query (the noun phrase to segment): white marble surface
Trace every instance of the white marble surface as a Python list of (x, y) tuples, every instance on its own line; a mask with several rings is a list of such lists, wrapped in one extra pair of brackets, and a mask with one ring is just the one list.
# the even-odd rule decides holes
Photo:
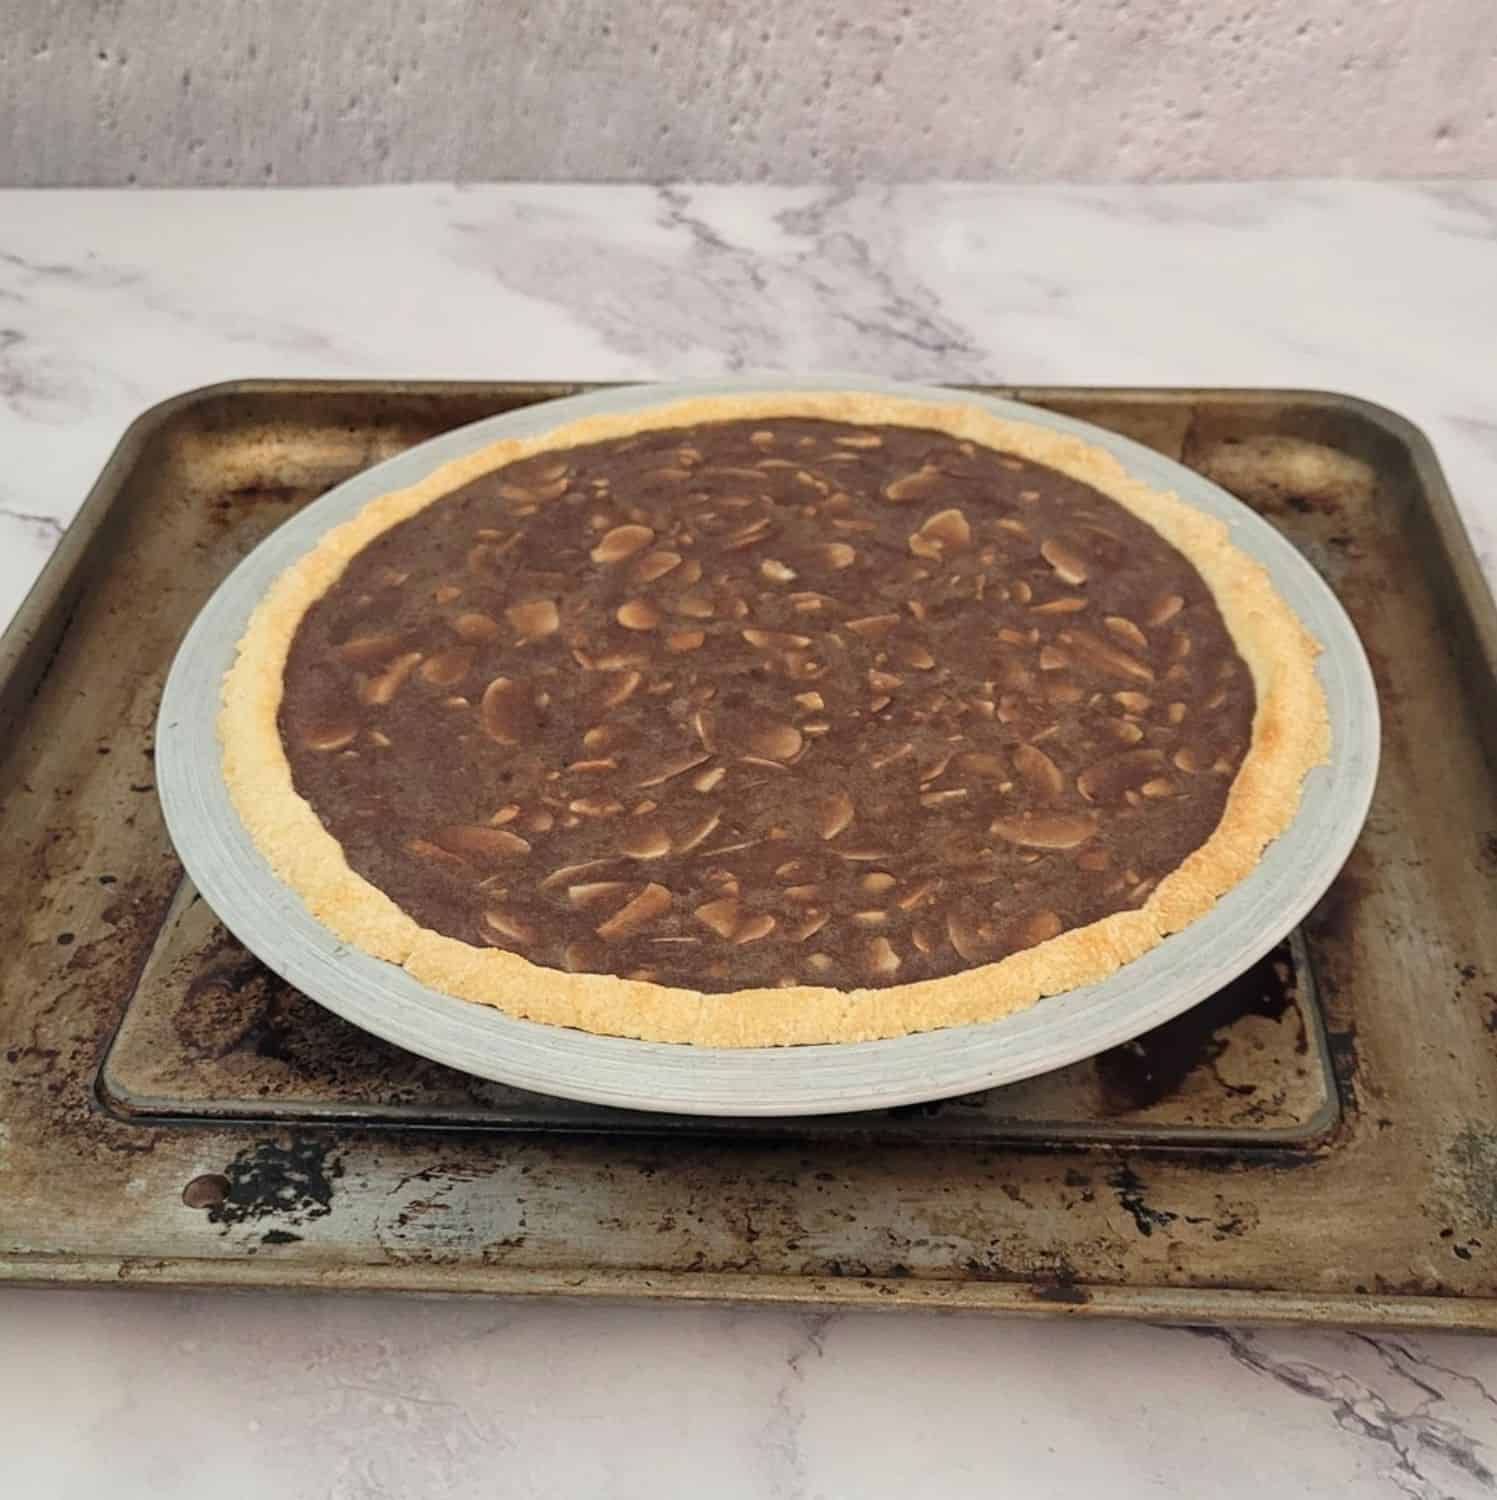
[[(1497, 559), (1497, 185), (1389, 186), (1345, 184), (1091, 189), (424, 188), (227, 194), (0, 193), (0, 619), (17, 605), (125, 424), (146, 405), (194, 384), (247, 375), (615, 378), (773, 368), (1032, 383), (1297, 385), (1344, 388), (1404, 410), (1432, 435), (1489, 568)], [(220, 1496), (651, 1496), (711, 1490), (727, 1498), (948, 1496), (992, 1490), (1029, 1496), (1478, 1496), (1497, 1490), (1497, 1343), (1485, 1339), (982, 1322), (955, 1318), (313, 1299), (4, 1292), (0, 1305), (0, 1490), (19, 1495)]]

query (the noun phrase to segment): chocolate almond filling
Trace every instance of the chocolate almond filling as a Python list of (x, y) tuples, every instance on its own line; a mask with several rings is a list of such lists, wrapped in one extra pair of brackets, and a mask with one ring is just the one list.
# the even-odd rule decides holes
[(301, 619), (287, 660), (279, 727), (295, 784), (355, 870), (426, 928), (471, 944), (509, 949), (544, 967), (636, 977), (711, 992), (781, 984), (883, 986), (958, 973), (1143, 902), (1155, 883), (1210, 837), (1252, 736), (1254, 684), (1202, 579), (1184, 555), (1118, 503), (1057, 471), (929, 430), (804, 419), (712, 422), (546, 453), (482, 476), (378, 536)]

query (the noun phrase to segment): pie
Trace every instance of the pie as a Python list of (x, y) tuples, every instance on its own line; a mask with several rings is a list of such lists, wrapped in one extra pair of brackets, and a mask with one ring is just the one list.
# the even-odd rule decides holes
[(281, 575), (254, 613), (223, 691), (224, 775), (243, 823), (275, 872), (340, 939), (400, 966), (433, 989), (541, 1022), (627, 1037), (718, 1046), (845, 1042), (989, 1020), (1112, 973), (1205, 913), (1294, 819), (1305, 773), (1328, 756), (1330, 736), (1312, 637), (1222, 523), (1130, 476), (1113, 456), (1075, 437), (976, 408), (856, 393), (786, 393), (704, 397), (578, 421), (537, 437), (500, 441), (364, 508)]

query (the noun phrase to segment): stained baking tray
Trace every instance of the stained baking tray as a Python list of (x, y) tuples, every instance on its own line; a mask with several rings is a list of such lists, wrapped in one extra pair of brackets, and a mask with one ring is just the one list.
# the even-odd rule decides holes
[(466, 1094), (459, 1080), (344, 1032), (266, 979), (195, 903), (166, 842), (154, 794), (150, 733), (165, 668), (186, 624), (231, 564), (281, 519), (357, 469), (448, 428), (580, 387), (249, 382), (193, 393), (154, 409), (130, 430), (0, 649), (0, 827), (11, 883), (0, 913), (0, 1276), (18, 1281), (547, 1293), (1116, 1314), (1156, 1318), (1497, 1327), (1497, 944), (1488, 922), (1497, 880), (1497, 811), (1488, 756), (1497, 742), (1494, 613), (1428, 444), (1398, 416), (1348, 398), (1311, 393), (1003, 390), (1127, 433), (1215, 477), (1283, 528), (1339, 592), (1369, 648), (1385, 715), (1384, 765), (1371, 819), (1347, 868), (1280, 961), (1280, 993), (1247, 994), (1171, 1037), (1028, 1098), (994, 1097), (823, 1129), (642, 1122), (593, 1109), (561, 1118), (545, 1101)]

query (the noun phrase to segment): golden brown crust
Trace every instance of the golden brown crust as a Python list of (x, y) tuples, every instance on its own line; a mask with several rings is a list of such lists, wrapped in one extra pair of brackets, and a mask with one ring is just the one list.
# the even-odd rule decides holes
[[(313, 915), (340, 938), (395, 964), (434, 989), (529, 1019), (608, 1035), (731, 1047), (858, 1041), (996, 1019), (1051, 995), (1101, 980), (1196, 919), (1253, 869), (1267, 844), (1289, 826), (1297, 812), (1304, 775), (1330, 754), (1330, 721), (1313, 664), (1319, 649), (1259, 565), (1232, 544), (1225, 524), (1130, 477), (1110, 453), (1048, 428), (1000, 419), (973, 405), (924, 402), (864, 393), (785, 392), (693, 398), (634, 412), (589, 417), (536, 437), (504, 440), (444, 466), (413, 487), (379, 497), (280, 576), (256, 609), (225, 681), (220, 723), (226, 784), (243, 824), (278, 876), (301, 895)], [(809, 986), (708, 994), (612, 976), (548, 970), (505, 950), (474, 947), (422, 928), (388, 897), (350, 869), (339, 845), (295, 789), (277, 724), (286, 656), (305, 612), (337, 581), (350, 559), (384, 531), (485, 472), (541, 452), (701, 422), (807, 416), (861, 425), (906, 425), (934, 429), (1044, 464), (1096, 488), (1153, 527), (1190, 560), (1206, 582), (1254, 680), (1257, 698), (1253, 738), (1215, 833), (1157, 886), (1143, 908), (1114, 914), (983, 967), (905, 985), (848, 991)]]

